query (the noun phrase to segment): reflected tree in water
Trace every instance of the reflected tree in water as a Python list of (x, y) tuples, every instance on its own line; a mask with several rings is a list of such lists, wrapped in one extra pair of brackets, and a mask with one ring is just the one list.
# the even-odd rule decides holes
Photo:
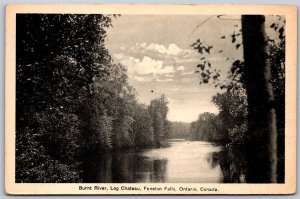
[(223, 151), (217, 152), (213, 152), (211, 155), (212, 159), (211, 163), (211, 167), (214, 168), (219, 165), (220, 165), (221, 170), (223, 175), (223, 180), (222, 178), (223, 183), (244, 183), (246, 182), (245, 178), (246, 174), (246, 161), (245, 156), (243, 150), (231, 147), (227, 147), (229, 148), (225, 148)]
[(117, 152), (103, 155), (96, 158), (89, 157), (90, 162), (87, 164), (85, 169), (82, 169), (85, 171), (83, 175), (85, 182), (96, 183), (125, 183), (148, 182), (165, 182), (165, 178), (167, 159), (156, 159), (154, 160), (146, 157), (137, 152), (125, 152), (123, 153)]

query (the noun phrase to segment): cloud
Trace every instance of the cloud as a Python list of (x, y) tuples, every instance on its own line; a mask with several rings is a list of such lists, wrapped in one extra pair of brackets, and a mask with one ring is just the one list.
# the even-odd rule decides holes
[(181, 65), (182, 66), (177, 67), (176, 70), (184, 71), (185, 67)]
[(180, 48), (177, 44), (173, 43), (171, 43), (167, 46), (163, 45), (164, 44), (150, 43), (148, 44), (145, 42), (141, 43), (136, 43), (134, 47), (133, 45), (131, 48), (131, 50), (141, 52), (154, 52), (159, 54), (171, 56), (170, 55), (177, 57), (175, 56), (179, 56), (183, 58), (190, 58), (197, 54), (195, 50), (187, 49)]
[(174, 79), (170, 78), (166, 78), (168, 79), (157, 79), (154, 81), (161, 82), (167, 82), (174, 81)]
[[(186, 65), (195, 64), (200, 61), (199, 60), (199, 55), (195, 50), (187, 48), (182, 48), (176, 44), (175, 43), (171, 43), (167, 45), (156, 43), (150, 43), (143, 42), (139, 43), (135, 43), (135, 45), (127, 47), (126, 50), (121, 50), (120, 52), (124, 54), (128, 57), (133, 57), (138, 59), (143, 60), (144, 57), (150, 57), (155, 60), (160, 60), (164, 62), (164, 65), (172, 65), (175, 63), (181, 65)], [(118, 58), (121, 56), (117, 55), (115, 56), (119, 56)]]
[(169, 77), (174, 77), (176, 75), (172, 74), (167, 74), (164, 76)]
[(194, 56), (198, 56), (197, 52), (194, 50), (187, 49), (183, 49), (182, 53), (181, 53), (183, 58), (187, 59), (188, 58), (192, 58)]
[(195, 63), (199, 62), (199, 58), (198, 57), (192, 58), (193, 57), (189, 58), (175, 58), (176, 63), (180, 64), (189, 63)]
[(159, 44), (151, 43), (147, 46), (146, 47), (145, 43), (143, 43), (138, 46), (143, 47), (144, 47), (148, 50), (153, 51), (155, 51), (162, 54), (173, 55), (177, 55), (181, 52), (184, 50), (182, 49), (175, 44), (173, 43), (169, 44), (168, 48), (163, 45)]
[(114, 59), (118, 62), (122, 64), (127, 67), (128, 75), (132, 80), (137, 81), (143, 82), (150, 81), (162, 82), (173, 81), (175, 76), (182, 75), (189, 71), (191, 67), (196, 64), (199, 60), (197, 52), (191, 49), (180, 48), (177, 44), (173, 43), (166, 45), (153, 42), (148, 43), (144, 42), (139, 43), (135, 43), (135, 45), (124, 48), (126, 50), (122, 50), (113, 54)]
[(168, 48), (168, 52), (167, 50), (166, 54), (175, 55), (177, 55), (184, 50), (180, 48), (176, 45), (177, 44), (171, 43)]
[(172, 66), (163, 66), (163, 61), (153, 59), (147, 56), (144, 56), (142, 60), (132, 57), (125, 57), (121, 60), (121, 64), (127, 66), (128, 73), (131, 74), (136, 74), (134, 73), (141, 75), (154, 74), (163, 74), (174, 73), (174, 67)]
[(191, 72), (185, 72), (181, 74), (183, 75), (190, 75), (195, 73), (195, 71), (189, 71)]
[(174, 73), (174, 67), (172, 66), (166, 66), (162, 68), (160, 72), (160, 74), (163, 74)]

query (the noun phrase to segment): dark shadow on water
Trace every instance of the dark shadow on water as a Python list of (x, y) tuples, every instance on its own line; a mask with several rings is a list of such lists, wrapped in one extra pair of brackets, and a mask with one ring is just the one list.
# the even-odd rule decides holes
[(211, 155), (211, 167), (214, 168), (219, 165), (221, 169), (223, 177), (222, 182), (225, 183), (246, 183), (245, 179), (246, 175), (246, 162), (244, 150), (242, 147), (235, 147), (229, 146), (231, 147), (224, 148), (224, 150), (217, 152), (213, 152)]
[(153, 160), (143, 156), (138, 152), (119, 152), (101, 155), (97, 156), (87, 157), (83, 168), (83, 172), (82, 176), (85, 182), (90, 183), (126, 183), (149, 182), (165, 182), (165, 176), (167, 160), (165, 159), (157, 159)]

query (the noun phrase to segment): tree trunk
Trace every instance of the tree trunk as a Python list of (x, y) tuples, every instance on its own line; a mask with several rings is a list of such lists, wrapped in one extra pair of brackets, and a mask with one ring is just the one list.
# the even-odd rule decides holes
[(277, 183), (277, 140), (276, 115), (274, 105), (274, 99), (273, 90), (271, 82), (271, 68), (267, 53), (267, 41), (264, 24), (265, 22), (265, 17), (261, 15), (242, 15), (242, 28), (244, 52), (246, 89), (248, 97), (248, 108), (249, 113), (248, 117), (249, 123), (249, 129), (246, 146), (248, 166), (248, 171), (246, 181), (250, 183)]

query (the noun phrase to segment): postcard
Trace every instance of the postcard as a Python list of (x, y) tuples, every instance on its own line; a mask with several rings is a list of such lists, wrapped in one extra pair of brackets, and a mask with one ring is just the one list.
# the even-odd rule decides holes
[(295, 6), (281, 5), (194, 5), (138, 4), (12, 4), (6, 6), (6, 60), (5, 83), (5, 189), (7, 194), (18, 195), (84, 194), (101, 195), (189, 195), (212, 194), (292, 194), (296, 192), (296, 97), (297, 45), (297, 10)]

